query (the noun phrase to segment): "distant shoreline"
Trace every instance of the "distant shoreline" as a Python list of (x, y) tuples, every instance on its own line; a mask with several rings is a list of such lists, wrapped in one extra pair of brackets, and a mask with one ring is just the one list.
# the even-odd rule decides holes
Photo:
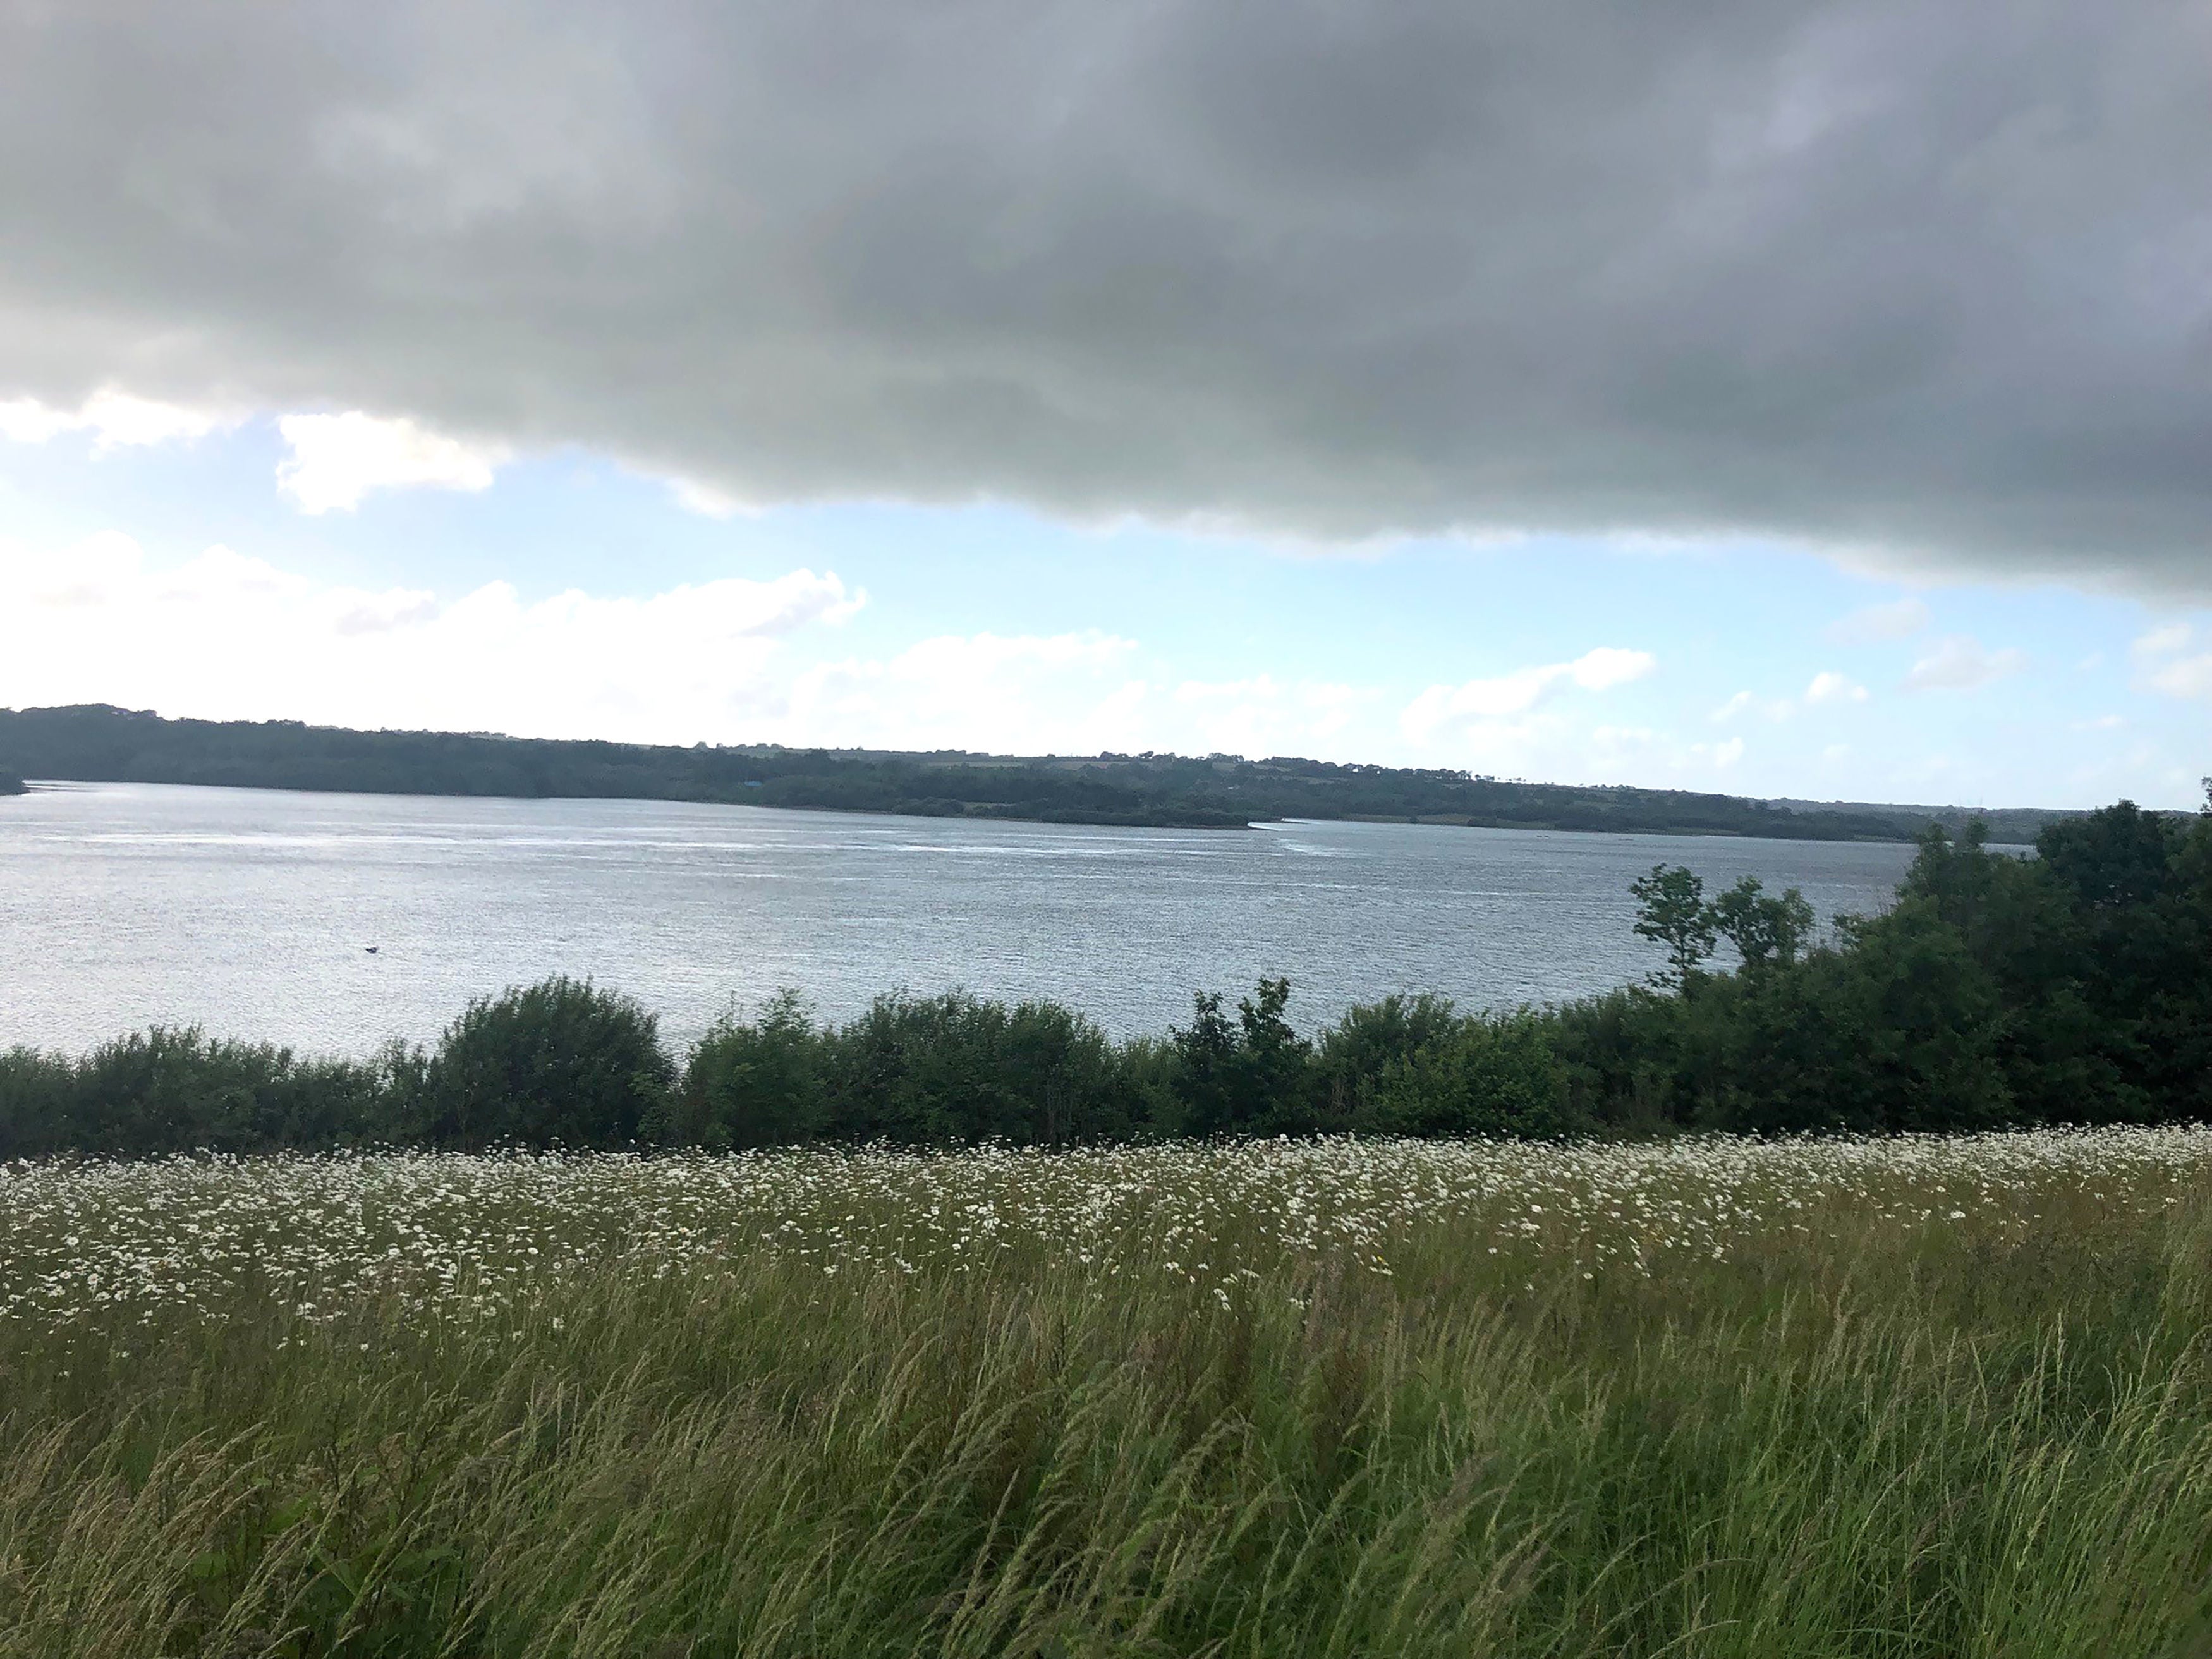
[(1978, 818), (1994, 842), (2026, 843), (2046, 824), (2079, 816), (2058, 811), (1774, 802), (1684, 791), (1533, 783), (1455, 771), (1227, 756), (1128, 755), (1002, 757), (968, 753), (800, 750), (767, 745), (683, 747), (444, 732), (364, 732), (288, 722), (214, 722), (92, 705), (0, 712), (0, 777), (462, 798), (669, 800), (937, 818), (969, 818), (1113, 828), (1236, 829), (1296, 819), (1802, 841), (1911, 842), (1933, 822), (1954, 835)]

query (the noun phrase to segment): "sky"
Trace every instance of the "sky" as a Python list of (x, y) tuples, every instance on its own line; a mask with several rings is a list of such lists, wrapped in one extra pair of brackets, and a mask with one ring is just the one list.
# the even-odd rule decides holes
[(100, 701), (180, 714), (632, 739), (1003, 750), (1272, 753), (1797, 798), (2026, 805), (2197, 804), (2212, 740), (2212, 6), (2178, 3), (1404, 4), (0, 4), (0, 707)]

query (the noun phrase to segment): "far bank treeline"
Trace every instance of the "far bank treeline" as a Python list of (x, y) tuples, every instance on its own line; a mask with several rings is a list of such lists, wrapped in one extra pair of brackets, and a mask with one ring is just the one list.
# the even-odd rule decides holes
[(1967, 1131), (2010, 1125), (2162, 1121), (2212, 1117), (2212, 785), (2206, 813), (2192, 819), (2146, 813), (2126, 803), (2044, 831), (2032, 861), (1930, 827), (1892, 910), (1810, 943), (1811, 913), (1794, 891), (1770, 896), (1753, 882), (1708, 896), (1690, 871), (1661, 866), (1637, 884), (1640, 933), (1663, 945), (1668, 961), (1653, 983), (1548, 1010), (1468, 1015), (1435, 998), (1387, 999), (1309, 1038), (1290, 1023), (1288, 984), (1267, 980), (1231, 1009), (1217, 993), (1199, 994), (1189, 1023), (1162, 1036), (1117, 1042), (1059, 1004), (1002, 1005), (960, 994), (888, 996), (843, 1025), (817, 1021), (792, 994), (710, 1032), (679, 1062), (661, 1042), (653, 1015), (616, 993), (559, 979), (472, 1004), (430, 1051), (396, 1045), (368, 1062), (319, 1059), (176, 1030), (132, 1035), (77, 1059), (17, 1048), (0, 1055), (0, 1158), (360, 1146), (751, 1148), (814, 1141), (1047, 1145), (1159, 1137), (1348, 1133), (1559, 1136), (1700, 1127), (1747, 1132)]
[[(643, 799), (1099, 824), (1226, 828), (1283, 817), (1419, 819), (1510, 827), (1732, 835), (1817, 840), (1909, 840), (1929, 816), (1902, 808), (1796, 806), (1688, 792), (1518, 783), (1450, 771), (1338, 764), (1300, 759), (1159, 755), (1024, 757), (747, 747), (675, 747), (432, 732), (358, 732), (298, 724), (178, 720), (102, 706), (0, 711), (0, 772), (25, 777), (434, 795)], [(2057, 815), (2018, 811), (1990, 821), (1999, 841), (2025, 841)], [(1964, 814), (1945, 820), (1954, 834), (1964, 828)]]

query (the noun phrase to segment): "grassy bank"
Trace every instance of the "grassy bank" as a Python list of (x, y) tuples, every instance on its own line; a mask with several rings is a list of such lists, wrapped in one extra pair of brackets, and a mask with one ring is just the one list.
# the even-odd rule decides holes
[(1657, 1148), (1334, 1141), (1036, 1154), (786, 1153), (674, 1158), (424, 1156), (15, 1168), (0, 1184), (0, 1653), (793, 1655), (2034, 1655), (2202, 1652), (2212, 1513), (2212, 1133), (2114, 1130), (1928, 1141), (1687, 1142)]

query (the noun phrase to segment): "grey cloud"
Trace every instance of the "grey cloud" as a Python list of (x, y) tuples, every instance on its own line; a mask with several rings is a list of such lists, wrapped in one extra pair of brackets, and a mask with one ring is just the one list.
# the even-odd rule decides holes
[(1506, 527), (1787, 536), (1889, 562), (2212, 595), (2212, 102), (2203, 96), (2212, 10), (2179, 0), (1470, 4), (949, 0), (933, 5), (212, 4), (0, 0), (0, 389), (69, 404), (107, 381), (166, 398), (368, 409), (507, 443), (578, 442), (752, 500), (848, 495), (1018, 499), (1059, 514), (1189, 516), (1321, 539)]

